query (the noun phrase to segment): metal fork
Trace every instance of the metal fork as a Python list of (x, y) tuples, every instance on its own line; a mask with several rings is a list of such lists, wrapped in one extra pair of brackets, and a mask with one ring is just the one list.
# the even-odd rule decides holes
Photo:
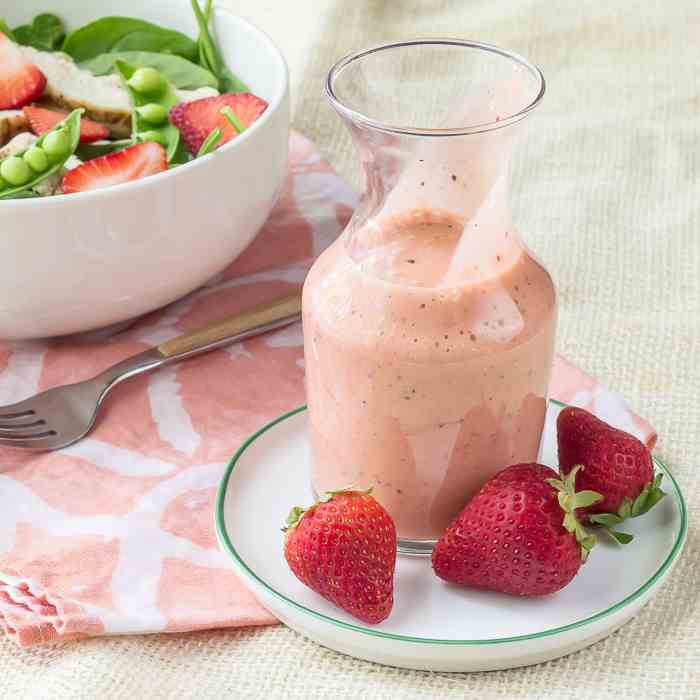
[(36, 450), (55, 450), (77, 442), (89, 432), (95, 423), (100, 406), (111, 389), (124, 380), (137, 375), (259, 334), (286, 326), (301, 318), (301, 297), (299, 293), (270, 303), (257, 306), (241, 314), (165, 342), (156, 347), (131, 357), (107, 369), (92, 379), (78, 383), (54, 388), (23, 401), (0, 408), (0, 446)]

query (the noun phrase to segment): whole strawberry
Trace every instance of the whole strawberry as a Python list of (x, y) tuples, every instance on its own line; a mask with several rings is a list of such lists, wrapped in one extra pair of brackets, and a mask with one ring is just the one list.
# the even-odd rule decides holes
[(587, 518), (589, 522), (604, 525), (619, 542), (626, 543), (632, 539), (631, 535), (615, 532), (610, 529), (627, 518), (644, 514), (666, 494), (660, 489), (661, 473), (655, 478), (650, 450), (634, 436), (611, 426), (584, 409), (573, 407), (562, 409), (557, 421), (558, 448), (560, 469), (564, 473), (568, 473), (577, 465), (585, 466), (578, 479), (579, 487), (595, 490), (603, 495), (603, 499), (578, 515)]
[(452, 583), (494, 590), (518, 596), (535, 596), (553, 593), (567, 585), (575, 576), (595, 542), (576, 519), (575, 510), (599, 500), (601, 495), (589, 491), (575, 492), (576, 469), (562, 480), (553, 469), (536, 463), (512, 465), (491, 478), (472, 499), (442, 536), (433, 550), (432, 562), (435, 573), (441, 578)]
[(328, 493), (308, 509), (293, 508), (287, 519), (284, 553), (286, 561), (297, 578), (314, 591), (363, 622), (377, 624), (388, 617), (393, 607), (393, 589), (397, 542), (394, 522), (385, 509), (366, 491), (344, 490)]

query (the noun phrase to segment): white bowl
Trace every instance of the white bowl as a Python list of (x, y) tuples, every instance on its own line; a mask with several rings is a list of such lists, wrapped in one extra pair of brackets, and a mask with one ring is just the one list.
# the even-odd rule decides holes
[[(227, 65), (250, 86), (251, 90), (269, 102), (267, 110), (251, 128), (213, 154), (167, 172), (104, 190), (33, 200), (0, 201), (0, 339), (24, 339), (67, 334), (107, 326), (151, 311), (188, 293), (225, 268), (249, 244), (269, 214), (279, 192), (286, 170), (289, 122), (289, 93), (287, 65), (279, 50), (266, 35), (225, 8), (216, 7), (212, 23)], [(196, 25), (189, 0), (121, 0), (116, 6), (91, 0), (0, 0), (0, 14), (11, 27), (27, 21), (40, 12), (55, 12), (71, 29), (105, 15), (137, 16), (197, 37)]]

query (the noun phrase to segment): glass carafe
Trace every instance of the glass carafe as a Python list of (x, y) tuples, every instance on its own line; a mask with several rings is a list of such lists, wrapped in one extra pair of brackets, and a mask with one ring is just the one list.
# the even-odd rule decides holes
[(509, 464), (536, 460), (544, 421), (556, 322), (555, 291), (549, 274), (524, 246), (512, 223), (507, 200), (509, 160), (523, 121), (543, 97), (545, 83), (539, 70), (524, 58), (489, 45), (457, 40), (419, 40), (380, 46), (345, 57), (328, 73), (327, 94), (352, 134), (364, 175), (364, 190), (354, 216), (339, 239), (318, 258), (304, 285), (303, 314), (308, 402), (313, 455), (312, 486), (317, 493), (348, 486), (369, 487), (395, 519), (402, 552), (428, 553), (437, 537), (485, 480)]

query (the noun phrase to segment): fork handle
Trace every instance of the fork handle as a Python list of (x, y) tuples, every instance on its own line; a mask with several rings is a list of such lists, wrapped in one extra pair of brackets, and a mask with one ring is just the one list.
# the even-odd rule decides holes
[(296, 294), (253, 307), (235, 316), (215, 322), (202, 328), (167, 341), (154, 348), (129, 358), (105, 370), (100, 376), (108, 388), (128, 378), (173, 362), (193, 356), (291, 324), (301, 318), (301, 293)]
[(174, 338), (159, 345), (158, 350), (165, 358), (172, 359), (188, 356), (195, 352), (204, 352), (220, 345), (242, 339), (252, 334), (257, 334), (292, 322), (300, 318), (301, 306), (301, 295), (297, 293), (273, 302), (256, 306), (236, 316), (210, 324), (196, 331)]

